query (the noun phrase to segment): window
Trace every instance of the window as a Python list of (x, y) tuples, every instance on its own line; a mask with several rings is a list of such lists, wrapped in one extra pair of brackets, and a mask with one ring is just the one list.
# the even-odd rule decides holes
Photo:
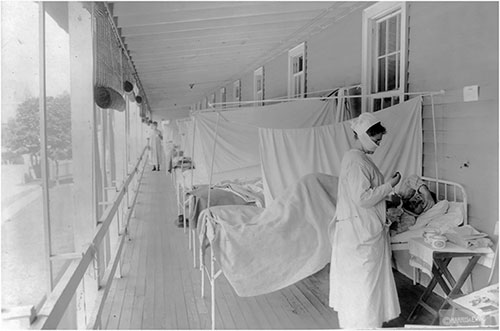
[(1, 266), (2, 282), (1, 286), (2, 298), (2, 307), (12, 307), (26, 305), (37, 305), (45, 294), (49, 293), (52, 273), (49, 269), (45, 235), (48, 228), (45, 225), (43, 191), (44, 178), (42, 168), (39, 104), (40, 99), (39, 58), (39, 4), (34, 2), (1, 2), (2, 18), (1, 22), (2, 34), (2, 120), (2, 162), (1, 166), (2, 212), (2, 247)]
[(406, 30), (406, 4), (401, 2), (381, 2), (366, 9), (363, 13), (363, 42), (362, 81), (364, 89), (363, 94), (371, 94), (371, 97), (363, 97), (363, 111), (377, 111), (386, 108), (403, 101), (406, 83), (406, 41), (407, 37)]
[(216, 101), (216, 96), (214, 92), (211, 96), (210, 103), (209, 105), (211, 108), (215, 106), (214, 105)]
[[(254, 100), (259, 101), (265, 100), (264, 99), (264, 69), (265, 68), (261, 67), (254, 71)], [(256, 105), (260, 106), (264, 103), (261, 102), (257, 102)]]
[(238, 106), (240, 105), (239, 103), (241, 100), (241, 82), (242, 81), (238, 80), (233, 83), (233, 100), (234, 102), (238, 102)]
[(305, 95), (305, 75), (306, 71), (305, 50), (305, 43), (301, 43), (301, 44), (292, 49), (288, 53), (289, 64), (288, 79), (288, 98), (303, 98)]
[(225, 108), (226, 106), (226, 88), (224, 87), (220, 89), (220, 108)]

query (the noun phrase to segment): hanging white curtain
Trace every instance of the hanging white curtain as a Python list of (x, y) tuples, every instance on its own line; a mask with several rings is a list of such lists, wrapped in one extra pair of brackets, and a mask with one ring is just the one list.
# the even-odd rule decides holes
[[(354, 140), (353, 132), (350, 126), (350, 121), (335, 124), (311, 128), (293, 129), (279, 129), (263, 128), (259, 129), (260, 143), (260, 152), (266, 205), (268, 205), (290, 185), (303, 176), (309, 173), (319, 172), (338, 176), (343, 154), (353, 146)], [(421, 175), (422, 167), (422, 139), (421, 114), (422, 100), (420, 96), (406, 102), (375, 113), (387, 130), (380, 146), (372, 157), (374, 161), (387, 179), (398, 171), (404, 176), (412, 174)]]
[[(310, 100), (312, 101), (302, 100), (277, 104), (269, 106), (231, 109), (220, 112), (220, 118), (217, 133), (217, 141), (213, 171), (214, 175), (214, 182), (226, 179), (261, 177), (260, 168), (259, 141), (258, 128), (294, 128), (309, 127), (334, 123), (334, 116), (332, 109), (332, 101)], [(201, 153), (195, 155), (195, 163), (209, 170), (206, 174), (207, 181), (212, 158), (213, 143), (215, 137), (218, 112), (203, 112), (195, 115), (196, 120), (195, 149)]]

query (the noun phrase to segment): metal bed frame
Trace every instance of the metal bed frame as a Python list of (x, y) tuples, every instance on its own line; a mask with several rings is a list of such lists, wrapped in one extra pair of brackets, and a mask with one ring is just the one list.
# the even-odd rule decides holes
[[(451, 202), (460, 202), (463, 204), (463, 208), (464, 218), (463, 225), (468, 224), (467, 215), (468, 217), (467, 211), (468, 205), (467, 195), (465, 189), (461, 184), (454, 182), (440, 179), (436, 179), (427, 177), (420, 177), (426, 184), (431, 191), (435, 193), (438, 201), (447, 200)], [(408, 242), (394, 242), (390, 244), (393, 251), (398, 250), (408, 250)]]

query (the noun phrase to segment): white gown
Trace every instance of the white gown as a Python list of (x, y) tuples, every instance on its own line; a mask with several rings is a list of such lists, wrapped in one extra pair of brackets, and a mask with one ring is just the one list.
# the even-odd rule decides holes
[(155, 130), (153, 129), (151, 133), (150, 140), (150, 164), (154, 166), (161, 164), (162, 156), (162, 135), (161, 131), (157, 129)]
[(330, 306), (338, 312), (339, 323), (341, 328), (357, 329), (377, 328), (381, 327), (383, 322), (396, 318), (401, 313), (391, 265), (391, 253), (388, 232), (384, 225), (385, 219), (385, 198), (392, 190), (390, 183), (384, 184), (383, 176), (373, 162), (364, 152), (354, 149), (347, 152), (342, 161), (339, 182), (336, 216), (332, 237), (332, 256), (330, 274)]

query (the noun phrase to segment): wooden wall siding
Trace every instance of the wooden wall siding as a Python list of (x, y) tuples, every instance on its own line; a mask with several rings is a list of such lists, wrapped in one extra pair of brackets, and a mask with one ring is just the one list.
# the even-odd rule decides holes
[[(265, 99), (273, 99), (281, 97), (287, 97), (288, 93), (288, 52), (284, 52), (274, 59), (265, 65)], [(306, 60), (308, 63), (307, 54), (306, 56)], [(297, 45), (302, 42), (300, 40)], [(306, 47), (306, 55), (307, 53), (307, 45)]]
[[(439, 177), (463, 183), (468, 193), (470, 204), (469, 215), (470, 223), (478, 229), (492, 234), (498, 217), (498, 3), (485, 3), (460, 2), (432, 3), (411, 3), (409, 13), (410, 19), (409, 82), (410, 90), (446, 90), (446, 96), (435, 97), (439, 172)], [(435, 174), (434, 165), (435, 155), (433, 143), (431, 109), (428, 98), (425, 103), (423, 115), (424, 145), (424, 174), (431, 177)], [(463, 102), (463, 86), (479, 85), (480, 92), (479, 101), (473, 102)]]
[[(410, 19), (409, 82), (410, 90), (417, 91), (446, 89), (446, 95), (435, 97), (435, 105), (438, 150), (437, 155), (439, 177), (462, 183), (468, 193), (469, 203), (469, 223), (480, 230), (493, 235), (495, 224), (498, 220), (498, 88), (498, 3), (449, 2), (437, 3), (416, 2), (411, 3), (409, 13)], [(423, 152), (423, 174), (431, 177), (435, 175), (434, 164), (436, 157), (433, 140), (430, 98), (425, 98), (423, 114), (424, 147)], [(473, 273), (473, 287), (478, 288), (485, 286), (490, 269), (478, 265)], [(471, 102), (463, 102), (463, 86), (479, 85), (479, 101)]]
[(307, 59), (308, 63), (307, 80), (308, 91), (319, 91), (331, 88), (360, 84), (361, 80), (362, 18), (363, 9), (359, 9), (351, 14), (347, 17), (339, 21), (307, 41)]

